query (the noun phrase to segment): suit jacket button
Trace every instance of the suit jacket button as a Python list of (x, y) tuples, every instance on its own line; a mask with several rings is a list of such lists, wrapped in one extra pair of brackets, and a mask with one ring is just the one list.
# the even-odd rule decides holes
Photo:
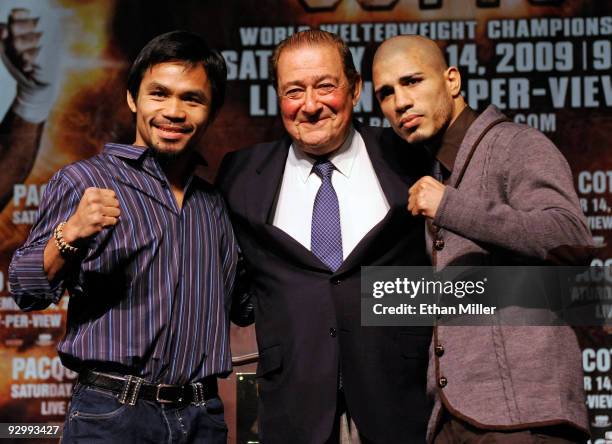
[(341, 279), (339, 278), (333, 278), (331, 281), (333, 285), (339, 285), (341, 283)]
[(434, 246), (435, 250), (439, 251), (443, 249), (445, 245), (445, 243), (443, 239), (436, 239), (434, 243)]
[(332, 327), (329, 329), (329, 333), (331, 337), (336, 337), (337, 333), (336, 329)]
[(440, 377), (438, 381), (438, 385), (440, 388), (444, 388), (447, 384), (448, 382), (447, 378), (443, 376), (444, 377)]
[(440, 344), (439, 344), (435, 346), (435, 352), (436, 356), (440, 357), (444, 354), (445, 350), (443, 346)]

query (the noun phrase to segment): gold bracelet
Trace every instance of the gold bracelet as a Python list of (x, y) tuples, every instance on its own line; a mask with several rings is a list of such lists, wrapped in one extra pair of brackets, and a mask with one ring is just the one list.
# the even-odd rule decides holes
[(78, 248), (73, 246), (66, 242), (63, 236), (63, 229), (66, 223), (67, 222), (61, 222), (54, 230), (53, 235), (55, 242), (56, 246), (58, 249), (61, 255), (67, 255), (71, 256), (76, 254), (80, 251)]

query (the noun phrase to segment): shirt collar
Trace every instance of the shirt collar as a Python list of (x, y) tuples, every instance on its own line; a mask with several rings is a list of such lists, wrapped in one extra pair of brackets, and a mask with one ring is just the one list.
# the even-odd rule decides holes
[(462, 142), (471, 124), (478, 118), (478, 114), (467, 105), (453, 123), (447, 129), (444, 133), (438, 147), (432, 146), (436, 158), (448, 172), (452, 172), (457, 155)]
[[(337, 171), (347, 177), (350, 177), (353, 166), (358, 153), (357, 145), (359, 142), (359, 137), (355, 137), (356, 133), (354, 127), (351, 127), (349, 134), (339, 149), (328, 156), (328, 160), (332, 163)], [(306, 183), (310, 175), (313, 171), (313, 167), (317, 159), (309, 155), (298, 149), (292, 143), (290, 150), (288, 159), (289, 163), (297, 169), (299, 176), (303, 183)]]
[[(113, 143), (106, 143), (104, 147), (104, 153), (116, 156), (124, 159), (142, 161), (142, 165), (146, 168), (146, 162), (143, 160), (150, 156), (155, 163), (153, 157), (153, 150), (149, 149), (151, 148), (127, 144)], [(197, 151), (193, 151), (194, 165), (192, 176), (202, 180), (207, 183), (211, 183), (210, 178), (210, 172), (208, 169), (208, 164), (202, 155)], [(150, 164), (149, 169), (153, 168), (150, 172), (157, 176), (159, 175), (161, 170), (157, 171), (157, 169)]]
[(138, 160), (142, 158), (147, 155), (150, 149), (146, 147), (125, 144), (113, 143), (107, 143), (104, 147), (104, 153), (127, 159), (134, 160)]

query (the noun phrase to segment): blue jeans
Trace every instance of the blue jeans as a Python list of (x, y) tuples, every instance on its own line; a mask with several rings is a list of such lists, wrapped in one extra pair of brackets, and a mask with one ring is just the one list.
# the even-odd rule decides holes
[(117, 396), (111, 392), (77, 383), (74, 390), (68, 414), (65, 422), (62, 443), (165, 443), (169, 444), (180, 443), (226, 444), (228, 431), (224, 418), (222, 401), (217, 397), (207, 401), (206, 406), (189, 405), (177, 407), (142, 400), (138, 400), (134, 406), (119, 403)]

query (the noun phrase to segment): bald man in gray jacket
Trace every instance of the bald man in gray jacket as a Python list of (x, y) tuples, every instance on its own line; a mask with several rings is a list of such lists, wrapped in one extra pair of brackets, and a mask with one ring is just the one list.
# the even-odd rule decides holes
[[(467, 106), (461, 94), (461, 79), (457, 68), (447, 66), (441, 51), (433, 41), (417, 36), (402, 36), (385, 41), (377, 51), (373, 65), (374, 88), (382, 110), (397, 134), (408, 143), (423, 145), (432, 153), (437, 177), (423, 176), (409, 191), (408, 210), (427, 219), (428, 246), (435, 268), (440, 269), (450, 265), (510, 265), (522, 263), (586, 263), (592, 240), (574, 190), (571, 172), (565, 159), (551, 141), (536, 129), (513, 123), (492, 105), (479, 115)], [(428, 392), (436, 402), (428, 428), (428, 441), (436, 444), (490, 442), (511, 443), (536, 442), (565, 443), (582, 441), (588, 437), (588, 422), (584, 400), (580, 352), (574, 330), (565, 326), (545, 327), (497, 325), (488, 326), (435, 327), (428, 376)]]

